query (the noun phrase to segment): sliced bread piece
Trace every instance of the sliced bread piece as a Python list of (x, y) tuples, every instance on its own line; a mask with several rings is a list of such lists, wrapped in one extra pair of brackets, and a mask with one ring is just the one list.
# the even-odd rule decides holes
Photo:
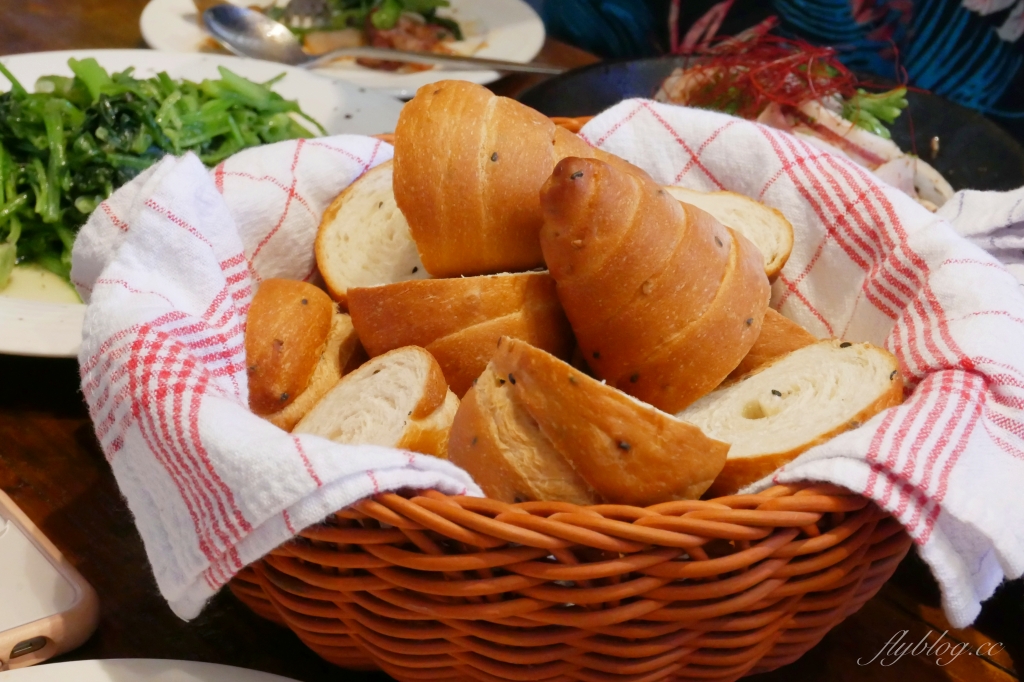
[[(507, 398), (492, 399), (491, 405), (512, 401), (529, 417), (524, 426), (509, 426), (509, 414), (491, 409), (491, 419), (502, 424), (498, 448), (491, 445), (485, 417), (459, 419), (460, 429), (476, 427), (452, 437), (452, 459), (480, 481), (494, 477), (493, 460), (504, 457), (506, 468), (517, 472), (515, 492), (557, 499), (557, 487), (547, 480), (562, 475), (552, 461), (556, 452), (578, 476), (566, 480), (570, 498), (589, 498), (589, 489), (607, 503), (645, 506), (671, 500), (697, 498), (704, 492), (724, 465), (728, 446), (705, 436), (699, 429), (662, 412), (588, 376), (555, 357), (520, 340), (503, 337), (483, 378), (498, 386), (477, 384), (475, 390), (488, 394), (507, 392)], [(486, 493), (507, 494), (498, 486), (483, 486)], [(473, 437), (480, 451), (489, 450), (489, 457), (480, 457), (474, 450)], [(520, 447), (517, 442), (528, 442), (530, 447)], [(474, 409), (482, 408), (474, 399)]]
[(379, 445), (411, 450), (444, 458), (447, 452), (448, 434), (460, 401), (448, 388), (438, 364), (428, 352), (419, 347), (404, 347), (374, 358), (341, 379), (296, 426), (293, 432), (318, 435), (340, 443)]
[(306, 388), (287, 407), (263, 417), (285, 431), (290, 431), (309, 411), (345, 374), (359, 366), (366, 358), (349, 315), (335, 310), (326, 343)]
[(489, 365), (462, 400), (452, 426), (449, 448), (450, 460), (470, 473), (488, 497), (510, 503), (535, 500), (557, 500), (583, 505), (596, 504), (602, 501), (541, 432), (537, 423), (519, 403), (512, 399), (511, 384), (496, 375)]
[(309, 384), (329, 337), (335, 305), (323, 291), (308, 283), (296, 280), (272, 278), (262, 282), (252, 300), (246, 322), (245, 345), (249, 392), (249, 406), (254, 413), (263, 416), (285, 409), (296, 400)]
[(674, 186), (665, 188), (668, 193), (680, 201), (697, 207), (709, 213), (721, 223), (741, 233), (757, 246), (764, 258), (766, 275), (773, 281), (784, 266), (792, 250), (794, 242), (793, 227), (781, 212), (738, 193), (726, 191), (704, 192)]
[(367, 286), (429, 277), (421, 261), (404, 216), (396, 205), (392, 187), (393, 163), (389, 161), (377, 166), (364, 174), (341, 193), (324, 212), (315, 243), (315, 253), (318, 267), (332, 297), (347, 308), (347, 291), (350, 287)]
[(349, 308), (358, 334), (369, 354), (375, 356), (401, 346), (413, 345), (425, 348), (437, 359), (453, 392), (461, 398), (486, 366), (501, 336), (520, 338), (563, 358), (568, 358), (573, 344), (573, 336), (557, 295), (554, 280), (545, 272), (524, 273), (402, 282), (371, 287), (352, 288), (349, 292)]
[(709, 496), (729, 495), (770, 474), (805, 451), (863, 423), (879, 412), (903, 401), (903, 384), (897, 359), (886, 350), (869, 344), (829, 340), (817, 342), (788, 354), (738, 382), (710, 393), (675, 416), (700, 428), (709, 436), (732, 444), (725, 467), (708, 492)]
[(766, 312), (760, 333), (750, 350), (737, 367), (732, 371), (723, 384), (727, 384), (739, 379), (769, 364), (781, 356), (817, 342), (817, 338), (797, 323), (784, 316), (770, 307)]

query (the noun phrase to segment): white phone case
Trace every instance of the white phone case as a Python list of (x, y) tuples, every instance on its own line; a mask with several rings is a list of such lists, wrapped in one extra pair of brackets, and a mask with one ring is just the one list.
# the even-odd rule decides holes
[(0, 671), (29, 666), (75, 648), (84, 643), (96, 628), (99, 615), (98, 600), (94, 590), (75, 569), (4, 492), (0, 490)]

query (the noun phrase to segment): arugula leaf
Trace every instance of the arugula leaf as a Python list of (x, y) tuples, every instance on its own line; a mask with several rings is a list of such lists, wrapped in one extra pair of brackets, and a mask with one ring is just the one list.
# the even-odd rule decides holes
[(264, 84), (252, 82), (226, 69), (220, 69), (221, 78), (200, 83), (171, 79), (165, 72), (148, 79), (135, 78), (132, 69), (110, 74), (92, 58), (68, 61), (74, 77), (45, 76), (37, 80), (35, 92), (29, 93), (1, 63), (0, 71), (11, 84), (10, 91), (0, 94), (0, 290), (6, 285), (15, 263), (36, 263), (64, 277), (69, 276), (71, 248), (77, 231), (95, 208), (115, 190), (166, 155), (192, 152), (210, 166), (245, 148), (314, 134), (295, 119), (302, 118), (324, 133), (324, 129), (297, 106), (271, 90), (274, 80)]

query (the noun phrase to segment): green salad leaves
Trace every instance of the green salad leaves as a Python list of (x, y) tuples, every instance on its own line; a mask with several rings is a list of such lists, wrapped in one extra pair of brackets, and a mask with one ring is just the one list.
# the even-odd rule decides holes
[[(309, 28), (288, 27), (295, 33), (301, 35), (310, 31), (337, 30), (348, 28), (364, 28), (368, 20), (376, 29), (385, 30), (394, 28), (403, 13), (419, 14), (426, 23), (438, 25), (450, 30), (456, 40), (462, 40), (463, 36), (459, 24), (454, 20), (436, 15), (437, 9), (450, 6), (449, 0), (328, 0), (328, 18), (326, 25)], [(267, 15), (276, 20), (283, 20), (285, 13), (284, 6), (275, 6), (266, 10)]]
[[(242, 149), (266, 143), (315, 135), (310, 128), (326, 133), (318, 123), (303, 113), (296, 102), (286, 100), (270, 89), (274, 82), (254, 83), (220, 66), (220, 79), (195, 82), (171, 79), (165, 72), (148, 79), (135, 78), (131, 69), (111, 75), (92, 59), (68, 60), (75, 77), (47, 76), (39, 79), (31, 93), (0, 63), (0, 72), (12, 84), (9, 91), (0, 95), (0, 290), (5, 286), (15, 263), (36, 263), (67, 279), (70, 271), (70, 254), (75, 235), (90, 213), (117, 188), (166, 155), (193, 152), (210, 167)], [(297, 122), (296, 116), (309, 122), (309, 128)]]

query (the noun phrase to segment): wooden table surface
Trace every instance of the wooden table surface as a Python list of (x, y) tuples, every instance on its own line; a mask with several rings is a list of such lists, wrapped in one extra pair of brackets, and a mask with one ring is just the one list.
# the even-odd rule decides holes
[[(96, 441), (79, 391), (76, 361), (0, 356), (0, 486), (31, 517), (98, 591), (102, 612), (99, 630), (84, 646), (56, 660), (107, 658), (170, 658), (222, 663), (268, 671), (307, 682), (326, 680), (388, 680), (383, 674), (344, 672), (324, 662), (304, 647), (294, 635), (254, 616), (225, 590), (215, 598), (197, 620), (187, 623), (176, 618), (158, 593), (137, 531)], [(986, 605), (975, 627), (953, 631), (944, 619), (935, 582), (922, 562), (912, 552), (883, 591), (794, 665), (749, 680), (799, 682), (853, 681), (912, 682), (947, 680), (1008, 682), (1019, 679), (1018, 670), (1024, 669), (1024, 589), (1020, 581), (1004, 585)], [(56, 49), (144, 47), (137, 24), (146, 0), (0, 0), (0, 55)], [(961, 656), (909, 656), (871, 660), (903, 631), (902, 643), (943, 640), (971, 647)], [(592, 56), (549, 39), (539, 59), (574, 67), (594, 60)], [(500, 94), (515, 95), (537, 78), (520, 76), (503, 79), (491, 87)], [(982, 644), (987, 655), (976, 654)]]

